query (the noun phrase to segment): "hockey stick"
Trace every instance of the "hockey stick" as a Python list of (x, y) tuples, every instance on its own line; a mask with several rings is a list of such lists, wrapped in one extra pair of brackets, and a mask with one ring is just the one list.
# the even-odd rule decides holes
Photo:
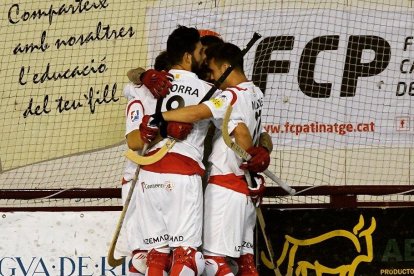
[[(170, 138), (166, 143), (156, 154), (149, 156), (141, 156), (137, 154), (137, 153), (133, 151), (129, 151), (125, 153), (126, 157), (137, 164), (146, 165), (152, 164), (162, 159), (169, 150), (174, 146), (175, 140)], [(217, 91), (220, 86), (232, 71), (234, 67), (230, 65), (210, 89), (202, 99), (199, 104), (210, 99), (211, 96)], [(250, 40), (246, 46), (241, 52), (242, 58), (248, 52), (255, 43), (255, 42), (261, 38), (261, 36), (259, 33), (255, 32)]]
[[(232, 107), (233, 106), (229, 105), (226, 111), (226, 113), (223, 122), (222, 134), (224, 141), (228, 147), (229, 147), (239, 156), (244, 160), (247, 161), (251, 159), (251, 155), (248, 153), (242, 148), (237, 144), (233, 142), (228, 132), (227, 128), (224, 128), (224, 122), (229, 120), (231, 112), (232, 112)], [(288, 193), (293, 196), (296, 192), (295, 189), (294, 189), (289, 186), (278, 177), (271, 172), (267, 169), (263, 172), (263, 173), (282, 188)]]
[[(230, 117), (232, 111), (232, 107), (230, 104), (227, 109), (223, 120), (222, 127), (222, 136), (225, 144), (244, 160), (248, 160), (244, 157), (250, 157), (247, 152), (244, 151), (239, 145), (232, 141), (228, 131), (228, 125)], [(267, 236), (265, 227), (266, 227), (264, 218), (260, 207), (255, 207), (256, 213), (266, 246), (267, 250), (268, 250), (269, 258), (273, 265), (273, 269), (276, 276), (282, 276), (278, 268), (274, 264), (274, 252), (270, 241)], [(253, 187), (253, 186), (250, 174), (248, 170), (245, 170), (245, 176), (246, 180), (249, 187)]]
[[(263, 214), (261, 209), (260, 206), (259, 207), (255, 207), (256, 213), (257, 218), (259, 222), (259, 226), (262, 232), (262, 233), (269, 256), (269, 261), (272, 265), (267, 267), (271, 267), (271, 268), (274, 272), (276, 276), (282, 276), (281, 272), (277, 266), (275, 266), (274, 257), (274, 251), (271, 242), (266, 233), (266, 226)], [(251, 187), (253, 186), (252, 183), (250, 173), (247, 171), (245, 171), (246, 180), (250, 188)], [(264, 253), (262, 251), (261, 254), (261, 259), (267, 259)]]
[(133, 162), (139, 165), (147, 165), (155, 163), (162, 159), (171, 148), (175, 145), (176, 141), (176, 140), (172, 139), (168, 139), (166, 143), (155, 153), (152, 155), (146, 156), (137, 154), (136, 152), (130, 149), (125, 153), (125, 157), (126, 157)]
[[(132, 182), (126, 199), (115, 230), (110, 246), (108, 254), (108, 264), (112, 266), (112, 267), (116, 267), (120, 265), (124, 262), (124, 258), (116, 259), (115, 256), (115, 250), (116, 246), (119, 236), (129, 205), (130, 202), (137, 182), (140, 169), (140, 165), (138, 163), (135, 173), (134, 178)], [(144, 144), (144, 146), (141, 153), (145, 154), (148, 148), (148, 144)]]

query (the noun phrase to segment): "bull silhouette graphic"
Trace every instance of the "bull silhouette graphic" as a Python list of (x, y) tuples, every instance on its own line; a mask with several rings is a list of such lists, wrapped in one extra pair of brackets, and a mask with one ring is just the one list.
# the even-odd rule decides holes
[[(281, 255), (276, 262), (276, 268), (267, 258), (263, 251), (261, 253), (261, 258), (264, 265), (270, 269), (275, 270), (279, 276), (289, 276), (296, 275), (307, 276), (309, 271), (314, 271), (317, 276), (328, 275), (353, 276), (359, 264), (363, 262), (370, 263), (373, 259), (373, 251), (372, 234), (376, 228), (376, 221), (374, 217), (371, 218), (371, 224), (367, 229), (362, 230), (365, 224), (363, 215), (361, 215), (358, 222), (354, 227), (352, 232), (340, 229), (331, 231), (313, 238), (301, 240), (285, 234), (285, 240)], [(347, 239), (341, 242), (350, 242), (358, 255), (349, 263), (345, 263), (334, 267), (330, 267), (321, 263), (317, 260), (317, 256), (311, 256), (313, 261), (311, 262), (303, 258), (296, 258), (298, 252), (304, 253), (314, 245), (323, 245), (324, 242), (338, 237)], [(282, 263), (286, 269), (286, 273), (280, 273)], [(364, 252), (362, 246), (366, 246)], [(307, 256), (305, 253), (300, 256)]]

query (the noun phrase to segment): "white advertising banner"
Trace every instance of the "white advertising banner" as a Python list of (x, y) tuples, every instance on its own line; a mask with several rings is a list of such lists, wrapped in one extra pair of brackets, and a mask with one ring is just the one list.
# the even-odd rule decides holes
[[(265, 129), (272, 135), (274, 143), (280, 148), (324, 148), (379, 147), (384, 146), (401, 147), (414, 146), (414, 114), (413, 110), (414, 82), (414, 32), (413, 13), (406, 11), (385, 12), (373, 9), (343, 10), (324, 10), (244, 11), (228, 14), (219, 12), (207, 14), (193, 10), (187, 13), (162, 8), (150, 9), (147, 15), (148, 20), (159, 17), (164, 26), (157, 26), (157, 22), (151, 22), (149, 33), (149, 45), (155, 45), (150, 51), (148, 63), (152, 64), (156, 55), (165, 48), (168, 35), (176, 26), (177, 21), (183, 25), (212, 30), (220, 33), (224, 40), (231, 42), (243, 49), (255, 31), (263, 36), (245, 57), (245, 67), (247, 75), (265, 92), (264, 113), (261, 118)], [(254, 18), (255, 24), (249, 24), (249, 20)], [(173, 22), (170, 27), (166, 22)]]
[[(117, 221), (120, 212), (18, 212), (16, 213), (3, 213), (1, 218), (0, 243), (0, 276), (89, 276), (126, 275), (127, 268), (125, 264), (115, 268), (110, 267), (106, 258), (109, 246)], [(120, 237), (117, 248), (116, 258), (127, 255), (124, 238)]]

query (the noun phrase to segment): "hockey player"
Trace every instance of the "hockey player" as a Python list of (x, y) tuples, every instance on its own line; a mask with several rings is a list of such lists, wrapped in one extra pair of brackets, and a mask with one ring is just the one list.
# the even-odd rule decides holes
[[(207, 131), (208, 121), (204, 120), (194, 124), (192, 132), (188, 136), (186, 140), (177, 142), (166, 156), (154, 164), (142, 166), (139, 178), (139, 186), (138, 199), (140, 203), (139, 214), (142, 219), (141, 224), (144, 248), (149, 250), (147, 261), (148, 268), (146, 275), (167, 275), (170, 250), (173, 250), (173, 260), (170, 275), (201, 275), (204, 269), (204, 261), (202, 253), (196, 250), (201, 244), (202, 229), (203, 201), (201, 177), (204, 173), (204, 167), (202, 163), (203, 153), (203, 141)], [(163, 111), (184, 106), (197, 104), (210, 89), (211, 85), (204, 81), (200, 80), (194, 72), (198, 70), (203, 59), (199, 33), (196, 29), (180, 26), (169, 35), (167, 42), (167, 52), (173, 68), (168, 72), (174, 76), (170, 93), (164, 100), (162, 106)], [(152, 142), (159, 129), (152, 125), (150, 116), (145, 116), (140, 126), (141, 133), (147, 133), (147, 142)], [(154, 146), (155, 150), (163, 145), (166, 141), (161, 141)], [(166, 128), (164, 123), (160, 128), (160, 133), (164, 133)]]
[[(213, 117), (217, 128), (221, 129), (222, 120), (229, 104), (233, 109), (228, 127), (229, 132), (236, 137), (236, 142), (253, 155), (252, 161), (242, 165), (242, 160), (227, 146), (219, 133), (214, 139), (213, 150), (209, 158), (212, 165), (209, 181), (205, 194), (205, 205), (203, 250), (206, 260), (206, 275), (234, 275), (225, 261), (225, 256), (236, 258), (239, 268), (239, 275), (258, 275), (254, 262), (253, 253), (253, 232), (256, 220), (254, 199), (259, 200), (262, 194), (264, 185), (263, 177), (255, 177), (258, 186), (255, 190), (248, 187), (244, 174), (244, 169), (256, 172), (264, 171), (268, 166), (270, 161), (269, 152), (262, 147), (253, 146), (258, 141), (261, 130), (260, 116), (263, 100), (263, 93), (253, 83), (248, 81), (243, 70), (243, 60), (240, 49), (232, 44), (226, 43), (208, 48), (207, 57), (213, 78), (217, 80), (230, 65), (234, 68), (220, 88), (225, 89), (220, 95), (204, 103), (167, 112), (154, 114), (151, 121), (155, 124), (162, 124), (162, 122), (171, 120), (191, 123)], [(248, 129), (247, 134), (244, 129)]]
[[(139, 98), (138, 96), (140, 91), (148, 91), (145, 89), (141, 89), (137, 88), (145, 83), (149, 88), (155, 99), (164, 98), (172, 84), (168, 82), (167, 74), (162, 71), (168, 71), (171, 66), (166, 51), (164, 51), (156, 58), (155, 65), (155, 71), (151, 69), (147, 71), (140, 67), (132, 69), (127, 72), (127, 75), (131, 83), (136, 85), (128, 85), (126, 89), (126, 96), (129, 100), (133, 98), (132, 95)], [(210, 71), (205, 61), (205, 50), (212, 45), (223, 42), (218, 33), (207, 30), (199, 30), (200, 38), (203, 47), (201, 53), (203, 61), (201, 66), (194, 71), (198, 76), (201, 79), (212, 82), (210, 75)], [(146, 266), (146, 251), (142, 250), (134, 250), (132, 255), (133, 256), (132, 261), (130, 264), (130, 271), (136, 271), (138, 266), (145, 274)], [(142, 141), (138, 146), (140, 139), (133, 137), (134, 131), (129, 136), (129, 144), (131, 149), (141, 149), (142, 145)], [(132, 162), (127, 164), (127, 179), (132, 179), (136, 167)], [(123, 200), (129, 191), (130, 181), (126, 181), (124, 177), (123, 182)], [(140, 243), (135, 239), (141, 239), (139, 233), (134, 235), (132, 230), (128, 230), (128, 235), (129, 239), (134, 239), (134, 243)], [(133, 217), (132, 212), (128, 211), (127, 219)], [(212, 141), (208, 133), (205, 141)], [(207, 148), (211, 148), (211, 142), (204, 142), (208, 145)], [(203, 159), (203, 165), (208, 161)], [(131, 222), (132, 225), (136, 224), (135, 222)], [(137, 246), (133, 246), (134, 249), (138, 248)], [(135, 195), (131, 198), (135, 200)], [(135, 203), (131, 203), (132, 207)], [(131, 273), (131, 276), (136, 274)], [(128, 224), (130, 223), (128, 219)]]
[[(141, 150), (144, 143), (139, 130), (139, 126), (145, 113), (152, 114), (155, 110), (157, 100), (165, 97), (171, 85), (172, 76), (167, 73), (170, 68), (166, 52), (161, 52), (155, 60), (154, 69), (147, 70), (141, 69), (139, 84), (136, 76), (131, 76), (131, 71), (133, 74), (136, 69), (128, 71), (128, 78), (136, 79), (134, 83), (128, 83), (124, 88), (124, 96), (129, 100), (126, 109), (126, 139), (128, 147), (133, 150)], [(132, 253), (132, 257), (128, 267), (128, 276), (133, 276), (144, 275), (146, 270), (147, 251), (142, 249), (142, 238), (139, 226), (140, 221), (137, 213), (136, 196), (137, 189), (135, 189), (125, 218), (125, 228), (127, 240), (127, 246)], [(137, 165), (131, 161), (127, 160), (122, 181), (122, 200), (124, 204), (136, 171)], [(175, 136), (179, 139), (183, 139), (184, 137), (177, 135), (173, 131), (168, 135)], [(184, 124), (173, 124), (180, 126)]]

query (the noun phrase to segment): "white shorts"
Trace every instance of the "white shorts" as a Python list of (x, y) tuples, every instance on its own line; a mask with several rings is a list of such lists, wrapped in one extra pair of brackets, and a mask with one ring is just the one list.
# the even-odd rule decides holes
[(148, 250), (165, 246), (173, 247), (186, 246), (197, 248), (201, 245), (202, 228), (203, 201), (201, 177), (197, 175), (190, 175), (165, 174), (157, 173), (141, 170), (139, 176), (139, 183), (136, 188), (139, 190), (137, 194), (139, 204), (138, 209), (139, 215), (142, 219), (141, 227), (142, 235), (143, 249)]
[[(138, 187), (135, 187), (124, 219), (124, 225), (123, 230), (126, 235), (127, 245), (127, 250), (131, 252), (134, 250), (142, 248), (142, 237), (140, 228), (140, 223), (141, 221), (137, 209), (137, 195)], [(122, 185), (122, 203), (124, 206), (127, 195), (131, 186), (132, 180), (127, 183)]]
[(254, 231), (256, 220), (256, 213), (255, 208), (250, 198), (244, 194), (213, 184), (208, 184), (204, 197), (205, 202), (204, 211), (204, 224), (203, 249), (213, 253), (225, 255), (231, 257), (237, 258), (244, 254), (254, 254), (253, 244), (254, 238)]

